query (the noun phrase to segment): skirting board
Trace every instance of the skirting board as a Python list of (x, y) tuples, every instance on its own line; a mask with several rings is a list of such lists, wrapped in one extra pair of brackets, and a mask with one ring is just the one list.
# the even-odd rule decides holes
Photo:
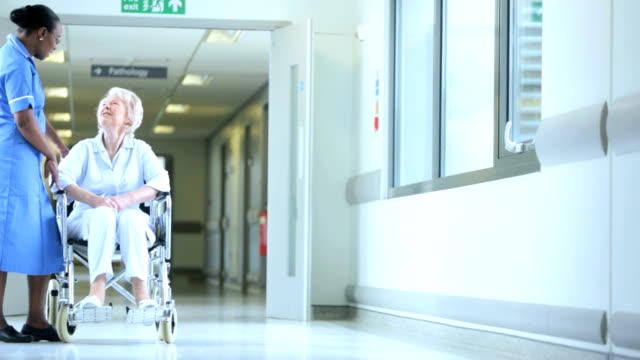
[(334, 306), (312, 305), (312, 320), (327, 321), (336, 321), (353, 320), (355, 313), (355, 309), (349, 306)]
[[(442, 345), (448, 351), (446, 358), (467, 359), (469, 355), (457, 354), (455, 349), (477, 349), (478, 359), (498, 359), (540, 360), (632, 360), (608, 353), (603, 345), (592, 345), (601, 348), (600, 350), (569, 346), (564, 344), (559, 344), (542, 340), (471, 328), (468, 328), (386, 313), (372, 308), (368, 309), (357, 307), (354, 311), (354, 322), (359, 329), (384, 337), (391, 337), (401, 341), (440, 350)], [(496, 356), (491, 356), (492, 351)]]
[(505, 301), (403, 291), (349, 285), (346, 290), (346, 298), (353, 303), (399, 311), (403, 312), (507, 329), (586, 342), (600, 345), (606, 343), (607, 325), (606, 312), (602, 310), (596, 310), (559, 306), (513, 302)]

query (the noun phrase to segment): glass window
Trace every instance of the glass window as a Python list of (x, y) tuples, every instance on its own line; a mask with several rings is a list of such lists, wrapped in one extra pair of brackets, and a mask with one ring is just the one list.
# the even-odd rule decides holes
[[(512, 127), (510, 140), (522, 143), (533, 139), (540, 121), (541, 97), (541, 68), (542, 0), (395, 0), (394, 69), (393, 185), (392, 196), (457, 186), (499, 177), (516, 175), (539, 169), (534, 152), (521, 157), (511, 156), (501, 159), (502, 155), (514, 155), (504, 149), (504, 128), (508, 119)], [(526, 145), (518, 148), (527, 150), (533, 147)]]
[(399, 0), (396, 4), (395, 104), (394, 143), (394, 185), (401, 186), (431, 180), (434, 176), (434, 114), (436, 110), (436, 101), (434, 91), (434, 59), (437, 55), (435, 38), (434, 0)]
[(512, 0), (511, 12), (512, 16), (511, 72), (510, 93), (512, 98), (509, 117), (512, 122), (512, 139), (516, 142), (523, 142), (533, 139), (541, 119), (541, 91), (542, 53), (542, 0)]
[(442, 156), (444, 168), (442, 176), (449, 176), (492, 167), (494, 158), (495, 87), (496, 75), (496, 0), (450, 0), (445, 2), (444, 12), (443, 71), (443, 141)]

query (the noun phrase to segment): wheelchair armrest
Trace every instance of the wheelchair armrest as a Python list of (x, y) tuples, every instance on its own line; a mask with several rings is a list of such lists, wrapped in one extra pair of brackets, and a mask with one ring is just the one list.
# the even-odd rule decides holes
[(158, 193), (154, 199), (154, 201), (163, 201), (168, 197), (170, 196), (170, 192), (158, 192)]
[(150, 215), (151, 225), (154, 227), (167, 212), (170, 217), (172, 204), (170, 192), (159, 192), (156, 196), (151, 202), (150, 206)]
[(56, 200), (56, 201), (64, 195), (67, 193), (63, 190), (58, 190), (52, 193), (53, 198)]
[(159, 192), (153, 200), (152, 200), (150, 208), (150, 221), (156, 235), (156, 241), (164, 245), (166, 249), (165, 258), (169, 261), (171, 253), (171, 235), (172, 203), (171, 194), (168, 192)]
[(69, 210), (69, 206), (70, 204), (68, 196), (64, 190), (57, 190), (56, 192), (52, 193), (52, 197), (55, 202), (56, 214), (57, 216), (66, 218), (68, 214)]

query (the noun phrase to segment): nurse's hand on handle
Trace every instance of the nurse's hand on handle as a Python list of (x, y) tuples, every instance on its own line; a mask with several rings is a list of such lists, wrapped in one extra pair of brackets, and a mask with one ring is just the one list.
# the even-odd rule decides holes
[(45, 161), (44, 168), (44, 174), (45, 178), (49, 179), (49, 175), (51, 175), (52, 183), (56, 185), (58, 188), (60, 187), (58, 181), (58, 170), (57, 161), (55, 157), (51, 158), (47, 158)]
[[(51, 175), (54, 183), (58, 186), (58, 170), (56, 157), (54, 152), (49, 145), (39, 125), (31, 108), (28, 108), (14, 113), (14, 119), (18, 129), (26, 140), (35, 148), (46, 157), (45, 168), (45, 177)], [(47, 133), (51, 133), (51, 130), (47, 129)]]

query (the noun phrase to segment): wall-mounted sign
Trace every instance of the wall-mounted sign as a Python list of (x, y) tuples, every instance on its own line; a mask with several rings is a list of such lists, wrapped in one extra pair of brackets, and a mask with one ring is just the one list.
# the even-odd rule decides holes
[(374, 124), (374, 132), (378, 132), (380, 127), (380, 104), (379, 100), (380, 90), (380, 83), (379, 74), (380, 73), (376, 72), (375, 89), (375, 103)]
[(121, 0), (121, 13), (142, 13), (165, 14), (185, 14), (186, 0)]
[(131, 66), (109, 65), (91, 65), (91, 77), (107, 77), (130, 78), (155, 79), (167, 79), (167, 67), (147, 66)]

